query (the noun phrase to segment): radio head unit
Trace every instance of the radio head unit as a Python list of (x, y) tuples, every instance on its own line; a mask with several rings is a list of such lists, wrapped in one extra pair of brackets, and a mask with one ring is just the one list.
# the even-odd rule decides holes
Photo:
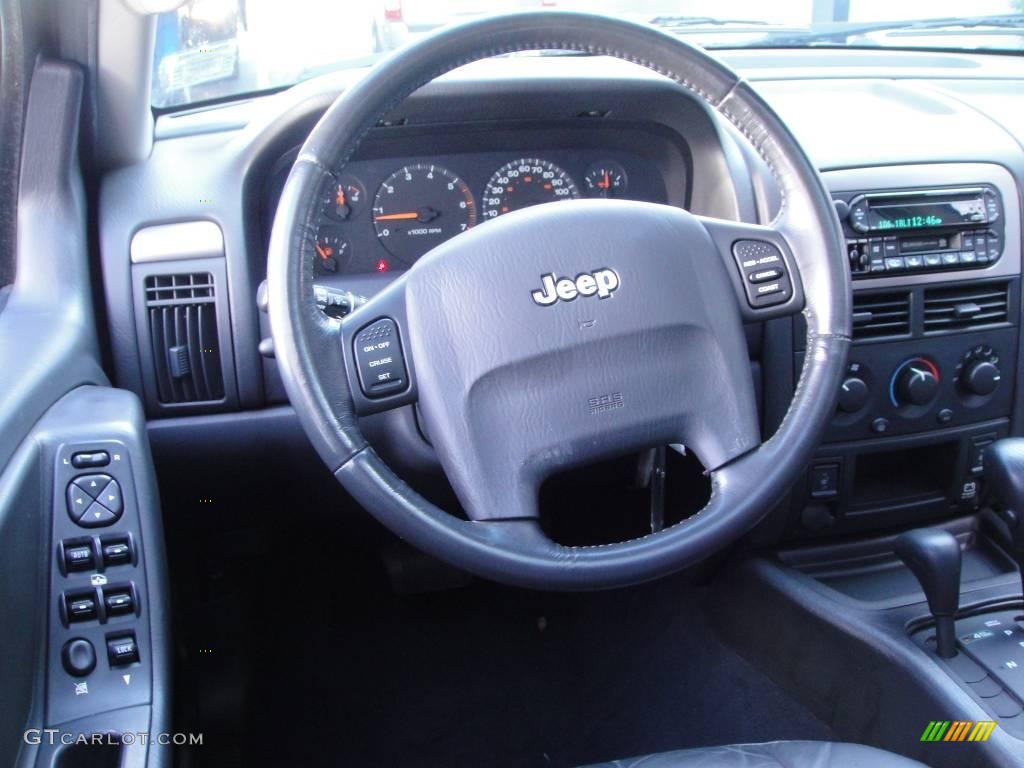
[(877, 277), (881, 273), (929, 272), (984, 267), (998, 260), (1003, 250), (1003, 215), (1002, 202), (997, 191), (988, 185), (957, 188), (858, 192), (836, 201), (846, 231), (849, 260), (853, 277)]

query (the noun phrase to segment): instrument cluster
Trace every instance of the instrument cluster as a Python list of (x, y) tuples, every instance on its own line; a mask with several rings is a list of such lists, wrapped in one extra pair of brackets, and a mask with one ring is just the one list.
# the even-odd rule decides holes
[(324, 189), (315, 247), (314, 273), (320, 278), (338, 274), (380, 273), (408, 269), (424, 254), (450, 238), (508, 212), (540, 204), (583, 197), (618, 198), (665, 202), (665, 186), (655, 166), (646, 158), (623, 151), (565, 150), (542, 153), (491, 153), (354, 161)]

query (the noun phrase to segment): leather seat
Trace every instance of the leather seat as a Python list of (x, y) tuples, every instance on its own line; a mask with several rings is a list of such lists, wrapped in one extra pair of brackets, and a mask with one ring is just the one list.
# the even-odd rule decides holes
[(681, 750), (602, 763), (588, 768), (924, 768), (923, 764), (895, 754), (866, 746), (848, 743), (809, 741), (778, 741), (769, 743), (735, 745)]

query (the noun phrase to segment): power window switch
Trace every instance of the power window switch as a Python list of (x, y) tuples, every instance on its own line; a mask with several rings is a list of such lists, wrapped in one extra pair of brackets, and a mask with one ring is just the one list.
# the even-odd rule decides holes
[(129, 541), (123, 538), (110, 540), (105, 538), (101, 540), (102, 561), (105, 567), (127, 564), (131, 562), (131, 549)]
[(106, 639), (108, 660), (111, 667), (121, 667), (140, 662), (139, 651), (134, 632), (110, 637)]
[(65, 543), (63, 549), (64, 564), (66, 572), (74, 572), (91, 570), (95, 568), (95, 559), (91, 542), (70, 545)]
[(68, 621), (72, 623), (92, 620), (98, 617), (97, 607), (95, 596), (90, 593), (81, 593), (73, 595), (65, 595), (65, 604)]
[(135, 609), (134, 599), (131, 590), (127, 588), (120, 588), (104, 592), (104, 603), (108, 616), (123, 615), (133, 613)]

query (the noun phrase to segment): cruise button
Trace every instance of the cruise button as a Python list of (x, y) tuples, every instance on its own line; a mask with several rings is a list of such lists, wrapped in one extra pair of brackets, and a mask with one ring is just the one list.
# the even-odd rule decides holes
[(748, 276), (748, 280), (752, 283), (756, 284), (778, 279), (783, 275), (782, 271), (778, 269), (768, 269), (751, 272)]
[(383, 318), (358, 331), (353, 342), (355, 359), (361, 386), (364, 394), (369, 397), (381, 397), (401, 391), (407, 386), (404, 355), (395, 322), (389, 318)]

